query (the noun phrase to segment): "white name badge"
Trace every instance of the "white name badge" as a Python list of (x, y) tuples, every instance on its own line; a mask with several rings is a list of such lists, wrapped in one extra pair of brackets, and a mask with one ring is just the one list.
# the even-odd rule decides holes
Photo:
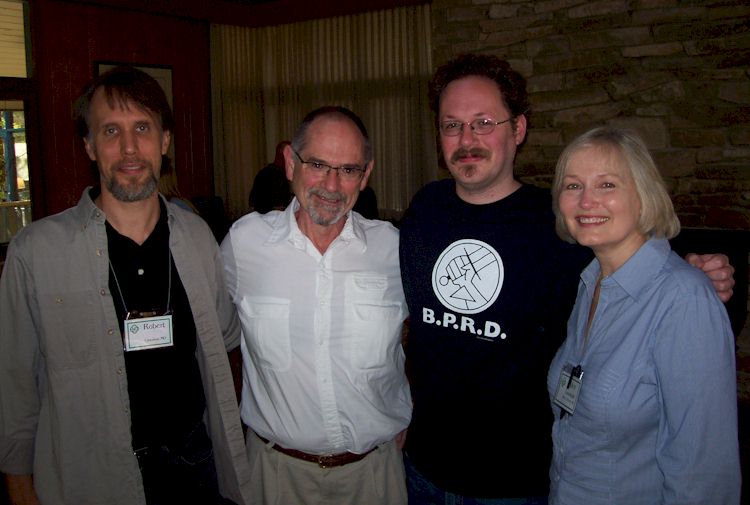
[(582, 384), (583, 371), (579, 365), (571, 370), (569, 366), (567, 370), (563, 369), (559, 380), (557, 389), (554, 398), (554, 403), (558, 406), (565, 412), (569, 414), (573, 414), (576, 407)]
[(124, 339), (125, 351), (138, 351), (173, 346), (172, 314), (166, 315), (131, 319), (124, 320)]

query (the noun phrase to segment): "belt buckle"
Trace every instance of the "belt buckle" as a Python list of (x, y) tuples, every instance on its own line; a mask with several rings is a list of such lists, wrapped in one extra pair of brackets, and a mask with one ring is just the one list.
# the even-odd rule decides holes
[(322, 469), (327, 469), (332, 467), (336, 465), (333, 464), (333, 455), (322, 455), (318, 456), (317, 461), (318, 466)]

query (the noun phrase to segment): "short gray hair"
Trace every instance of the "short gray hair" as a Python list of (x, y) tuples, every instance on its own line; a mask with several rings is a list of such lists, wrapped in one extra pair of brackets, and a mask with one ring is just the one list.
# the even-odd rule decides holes
[(363, 156), (365, 165), (369, 164), (373, 157), (373, 151), (370, 139), (366, 128), (362, 120), (353, 112), (347, 108), (342, 106), (324, 106), (309, 112), (295, 131), (291, 143), (292, 147), (296, 152), (300, 152), (306, 147), (307, 141), (307, 135), (309, 128), (314, 121), (320, 117), (339, 118), (349, 119), (355, 125), (362, 136), (363, 144)]

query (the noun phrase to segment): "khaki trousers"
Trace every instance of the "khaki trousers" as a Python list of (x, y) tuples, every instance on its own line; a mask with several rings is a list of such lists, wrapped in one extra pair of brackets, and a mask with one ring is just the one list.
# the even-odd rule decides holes
[(246, 438), (251, 472), (251, 496), (253, 505), (407, 505), (407, 497), (402, 452), (398, 450), (394, 441), (383, 444), (361, 460), (338, 467), (323, 469), (315, 463), (300, 460), (276, 451), (271, 443), (265, 444), (252, 430), (248, 430)]

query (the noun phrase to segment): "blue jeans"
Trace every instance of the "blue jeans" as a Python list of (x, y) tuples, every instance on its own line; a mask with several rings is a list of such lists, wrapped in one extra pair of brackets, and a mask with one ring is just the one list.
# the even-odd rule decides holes
[(409, 505), (547, 505), (548, 501), (547, 496), (537, 497), (513, 498), (473, 498), (455, 494), (442, 490), (417, 471), (405, 452), (404, 455), (404, 462), (407, 484), (408, 501)]

